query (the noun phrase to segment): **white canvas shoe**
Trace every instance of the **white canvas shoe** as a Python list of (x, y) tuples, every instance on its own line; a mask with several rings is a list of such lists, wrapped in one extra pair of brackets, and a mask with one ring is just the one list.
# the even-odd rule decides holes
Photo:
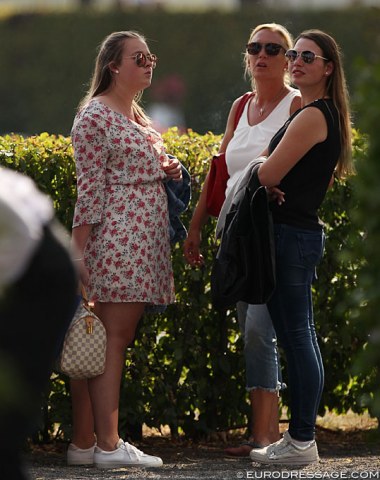
[(94, 461), (95, 466), (99, 468), (112, 468), (133, 466), (136, 467), (161, 467), (163, 463), (162, 459), (158, 457), (145, 454), (134, 446), (120, 439), (119, 440), (114, 451), (106, 451), (102, 450), (98, 447), (95, 448)]
[(301, 447), (295, 444), (288, 432), (285, 432), (282, 439), (266, 447), (259, 449), (253, 449), (250, 453), (251, 460), (261, 463), (273, 465), (278, 464), (300, 466), (309, 464), (318, 461), (319, 459), (317, 446), (315, 440), (310, 441), (309, 445), (305, 447)]
[(74, 444), (70, 442), (67, 452), (67, 465), (93, 465), (94, 459), (94, 455), (95, 445), (87, 449), (81, 449)]

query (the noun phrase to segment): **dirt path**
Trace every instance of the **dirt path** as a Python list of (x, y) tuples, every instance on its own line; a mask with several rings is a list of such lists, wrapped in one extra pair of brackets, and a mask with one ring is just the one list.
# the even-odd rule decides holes
[(125, 479), (132, 480), (150, 479), (165, 480), (187, 480), (204, 479), (215, 480), (303, 478), (325, 478), (380, 479), (380, 447), (379, 436), (365, 432), (336, 433), (322, 429), (318, 429), (317, 440), (321, 459), (319, 463), (300, 469), (287, 469), (276, 467), (261, 466), (254, 464), (247, 458), (231, 458), (224, 456), (223, 450), (226, 445), (222, 442), (192, 445), (187, 442), (174, 444), (168, 439), (149, 438), (139, 445), (145, 452), (161, 456), (165, 465), (159, 469), (150, 469), (142, 470), (133, 468), (125, 469), (101, 470), (93, 468), (66, 467), (65, 462), (65, 446), (39, 448), (29, 455), (29, 469), (31, 480), (81, 480), (85, 479), (98, 480), (112, 479), (121, 480)]

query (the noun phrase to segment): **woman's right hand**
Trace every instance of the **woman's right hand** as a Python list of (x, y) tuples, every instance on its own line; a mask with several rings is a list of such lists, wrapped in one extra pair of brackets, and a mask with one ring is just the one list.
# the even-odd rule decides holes
[(87, 287), (89, 282), (89, 272), (83, 262), (83, 267), (80, 271), (80, 277), (82, 282), (85, 287)]
[(84, 259), (84, 254), (87, 242), (92, 230), (93, 226), (92, 224), (86, 225), (87, 224), (74, 227), (72, 231), (72, 250), (73, 260), (77, 268), (80, 280), (84, 286), (87, 286), (89, 282), (89, 272), (85, 264)]
[(89, 281), (89, 273), (87, 268), (85, 265), (83, 257), (80, 258), (72, 260), (74, 264), (77, 269), (80, 281), (83, 285), (85, 287), (88, 285)]
[(190, 229), (187, 237), (183, 245), (183, 252), (187, 262), (192, 266), (198, 267), (204, 264), (204, 259), (200, 251), (201, 235), (200, 231), (194, 229)]
[(173, 180), (179, 183), (182, 179), (182, 169), (181, 164), (177, 158), (173, 156), (167, 156), (167, 161), (163, 162), (162, 167), (168, 178)]

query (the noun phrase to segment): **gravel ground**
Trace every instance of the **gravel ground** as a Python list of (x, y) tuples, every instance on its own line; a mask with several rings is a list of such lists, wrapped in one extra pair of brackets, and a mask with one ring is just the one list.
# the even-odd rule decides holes
[[(28, 468), (31, 480), (76, 480), (89, 479), (94, 480), (117, 479), (139, 480), (144, 479), (174, 480), (207, 479), (214, 480), (300, 478), (325, 478), (380, 479), (380, 454), (379, 435), (374, 435), (374, 432), (361, 432), (340, 433), (319, 429), (317, 439), (321, 462), (299, 469), (263, 466), (253, 463), (248, 458), (233, 458), (225, 456), (223, 452), (226, 444), (220, 440), (202, 444), (174, 443), (166, 438), (150, 438), (137, 445), (147, 453), (162, 456), (165, 465), (158, 469), (123, 468), (108, 470), (79, 467), (66, 467), (65, 462), (65, 445), (36, 449), (28, 455)], [(235, 438), (232, 443), (237, 443), (240, 439)]]

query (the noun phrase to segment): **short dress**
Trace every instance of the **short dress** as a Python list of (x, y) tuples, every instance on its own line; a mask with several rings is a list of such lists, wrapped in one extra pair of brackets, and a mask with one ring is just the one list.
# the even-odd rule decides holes
[(77, 198), (72, 226), (93, 225), (84, 254), (85, 264), (89, 272), (89, 284), (86, 288), (88, 297), (93, 301), (106, 302), (142, 302), (154, 305), (167, 305), (175, 301), (169, 230), (168, 202), (163, 182), (166, 176), (161, 166), (166, 157), (162, 137), (151, 127), (146, 127), (132, 121), (122, 114), (114, 111), (97, 99), (93, 99), (76, 115), (71, 133), (77, 172)]

